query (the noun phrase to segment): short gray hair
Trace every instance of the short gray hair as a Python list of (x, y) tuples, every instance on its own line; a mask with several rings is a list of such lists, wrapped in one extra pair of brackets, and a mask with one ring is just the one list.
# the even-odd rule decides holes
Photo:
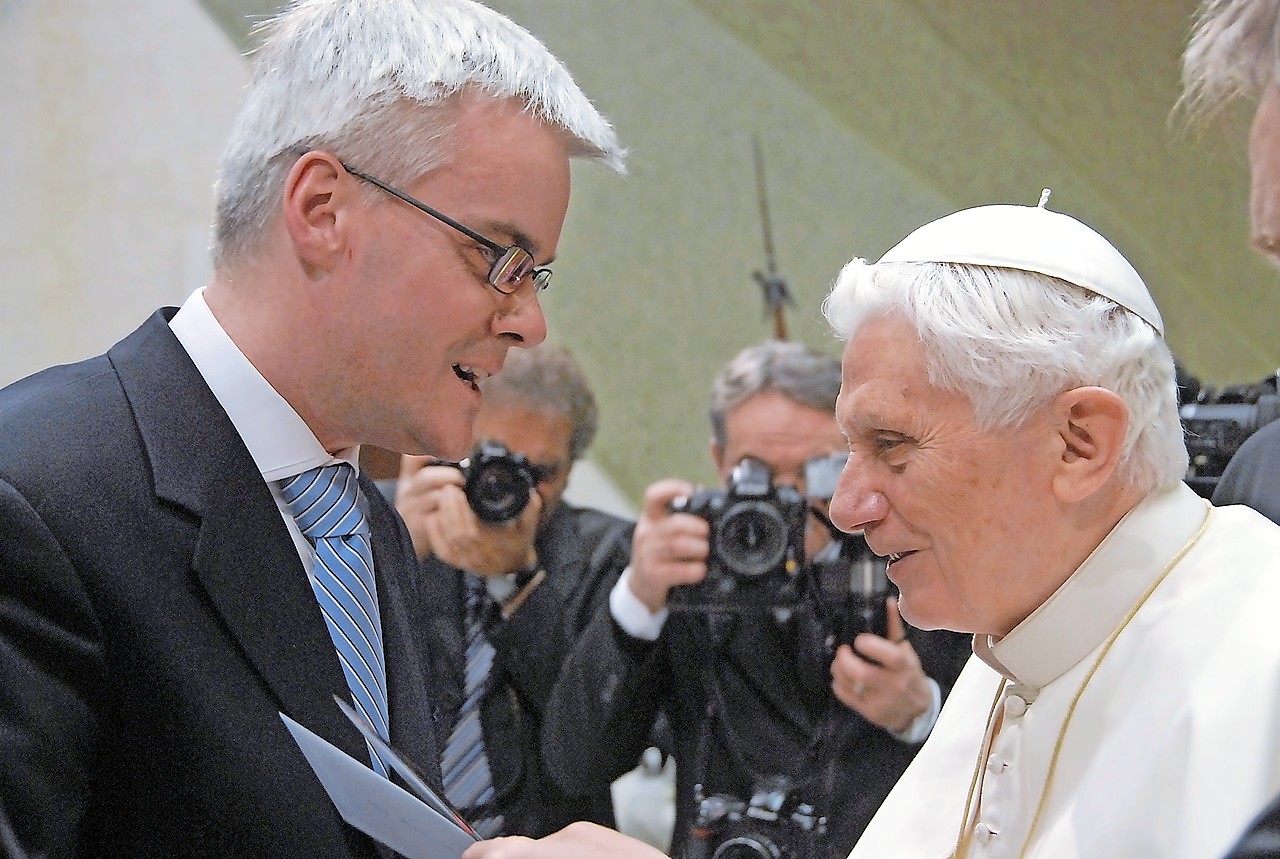
[(933, 385), (965, 395), (973, 406), (976, 424), (987, 429), (1017, 426), (1060, 393), (1078, 386), (1098, 386), (1116, 393), (1130, 409), (1130, 423), (1116, 476), (1145, 493), (1184, 478), (1188, 460), (1179, 414), (1173, 357), (1163, 340), (1147, 322), (1109, 300), (1051, 276), (1007, 268), (943, 263), (883, 263), (870, 265), (856, 258), (842, 270), (822, 307), (828, 322), (846, 340), (868, 319), (896, 313), (915, 327)]
[(214, 249), (215, 268), (254, 252), (274, 215), (286, 175), (298, 156), (311, 149), (324, 149), (395, 185), (412, 182), (447, 160), (455, 107), (462, 94), (471, 90), (489, 98), (520, 100), (529, 114), (559, 131), (568, 140), (571, 155), (600, 159), (622, 173), (623, 155), (613, 128), (580, 90), (562, 64), (535, 37), (505, 17), (471, 0), (301, 0), (264, 25), (248, 92), (223, 155), (217, 186)]
[(748, 347), (740, 352), (722, 369), (713, 382), (709, 415), (716, 443), (722, 448), (727, 444), (726, 418), (730, 411), (754, 395), (769, 390), (776, 391), (803, 405), (831, 413), (833, 417), (841, 380), (840, 359), (818, 353), (799, 343), (775, 340)]
[(1273, 80), (1280, 80), (1280, 0), (1202, 0), (1183, 58), (1182, 72), (1183, 92), (1179, 104), (1193, 115), (1205, 115), (1239, 97), (1257, 97)]
[(598, 424), (598, 410), (595, 398), (584, 373), (566, 348), (545, 343), (534, 347), (509, 350), (502, 371), (486, 380), (482, 385), (485, 401), (506, 404), (514, 402), (540, 412), (566, 415), (570, 421), (569, 453), (572, 460), (577, 461), (585, 455), (596, 435)]

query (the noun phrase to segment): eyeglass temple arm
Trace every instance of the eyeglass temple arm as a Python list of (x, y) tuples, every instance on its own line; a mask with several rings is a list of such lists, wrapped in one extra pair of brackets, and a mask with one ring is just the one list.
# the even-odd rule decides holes
[(379, 188), (395, 197), (441, 221), (491, 250), (498, 253), (503, 253), (506, 249), (443, 213), (370, 175), (350, 167), (343, 162), (339, 162), (348, 173)]

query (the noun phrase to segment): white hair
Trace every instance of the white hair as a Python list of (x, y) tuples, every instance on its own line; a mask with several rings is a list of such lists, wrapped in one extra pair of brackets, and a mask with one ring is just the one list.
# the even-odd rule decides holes
[(263, 26), (248, 92), (223, 155), (218, 183), (214, 248), (215, 266), (252, 252), (274, 214), (285, 176), (299, 154), (320, 147), (394, 184), (411, 182), (447, 160), (455, 106), (464, 91), (523, 102), (526, 112), (563, 133), (573, 156), (598, 159), (622, 173), (624, 153), (612, 127), (579, 89), (564, 66), (535, 37), (505, 17), (471, 0), (300, 0)]
[(1256, 97), (1271, 81), (1280, 80), (1280, 0), (1202, 0), (1196, 15), (1196, 20), (1183, 57), (1182, 73), (1183, 89), (1180, 105), (1194, 115), (1204, 115), (1238, 97)]
[(1143, 492), (1180, 481), (1186, 474), (1188, 459), (1178, 412), (1174, 362), (1165, 342), (1149, 324), (1110, 300), (1053, 277), (1014, 269), (944, 263), (883, 263), (871, 265), (854, 258), (840, 273), (822, 307), (828, 322), (841, 337), (848, 340), (869, 319), (896, 314), (915, 327), (933, 385), (965, 395), (973, 407), (976, 424), (986, 429), (1018, 426), (1059, 394), (1078, 386), (1098, 386), (1116, 393), (1127, 405), (1131, 418), (1116, 476)]

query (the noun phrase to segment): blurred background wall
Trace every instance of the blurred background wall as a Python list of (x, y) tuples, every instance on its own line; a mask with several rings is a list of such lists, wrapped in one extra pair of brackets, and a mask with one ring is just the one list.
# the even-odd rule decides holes
[[(584, 366), (601, 400), (601, 431), (589, 464), (575, 475), (575, 486), (611, 509), (634, 507), (646, 483), (669, 474), (711, 483), (705, 408), (711, 377), (739, 349), (776, 333), (752, 273), (766, 265), (752, 141), (760, 143), (778, 267), (797, 303), (786, 315), (788, 336), (837, 355), (839, 346), (821, 322), (819, 302), (842, 264), (855, 255), (873, 259), (917, 225), (960, 207), (996, 202), (1035, 204), (1043, 187), (1053, 188), (1050, 206), (1085, 220), (1112, 238), (1144, 275), (1165, 315), (1171, 348), (1193, 374), (1217, 384), (1258, 380), (1280, 364), (1280, 282), (1247, 248), (1247, 176), (1242, 109), (1204, 130), (1188, 131), (1171, 114), (1178, 91), (1178, 59), (1196, 0), (987, 0), (491, 0), (547, 43), (616, 126), (632, 154), (625, 179), (591, 163), (574, 166), (575, 192), (545, 306), (554, 340), (569, 346)], [(250, 24), (277, 9), (275, 0), (141, 0), (112, 5), (81, 0), (0, 0), (0, 116), (4, 117), (0, 220), (0, 384), (44, 366), (100, 353), (161, 304), (180, 303), (209, 273), (206, 249), (217, 160), (247, 76)]]

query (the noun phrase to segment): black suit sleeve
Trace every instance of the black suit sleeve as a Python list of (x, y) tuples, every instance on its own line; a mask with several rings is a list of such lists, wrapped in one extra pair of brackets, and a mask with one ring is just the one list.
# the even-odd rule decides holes
[(28, 855), (51, 857), (75, 856), (78, 824), (84, 814), (89, 790), (89, 770), (97, 721), (87, 702), (103, 679), (102, 633), (80, 581), (60, 546), (28, 503), (9, 484), (0, 482), (0, 762), (0, 801), (13, 828), (10, 834)]
[(526, 705), (535, 709), (541, 718), (563, 663), (596, 609), (607, 601), (608, 594), (629, 562), (631, 523), (596, 511), (564, 506), (540, 534), (538, 549), (548, 576), (510, 618), (496, 623), (487, 631), (503, 673)]
[(543, 758), (548, 771), (561, 790), (579, 794), (609, 783), (633, 768), (649, 740), (665, 691), (662, 680), (670, 674), (664, 667), (662, 645), (633, 639), (616, 624), (605, 601), (596, 612), (563, 667), (549, 702), (543, 733)]

